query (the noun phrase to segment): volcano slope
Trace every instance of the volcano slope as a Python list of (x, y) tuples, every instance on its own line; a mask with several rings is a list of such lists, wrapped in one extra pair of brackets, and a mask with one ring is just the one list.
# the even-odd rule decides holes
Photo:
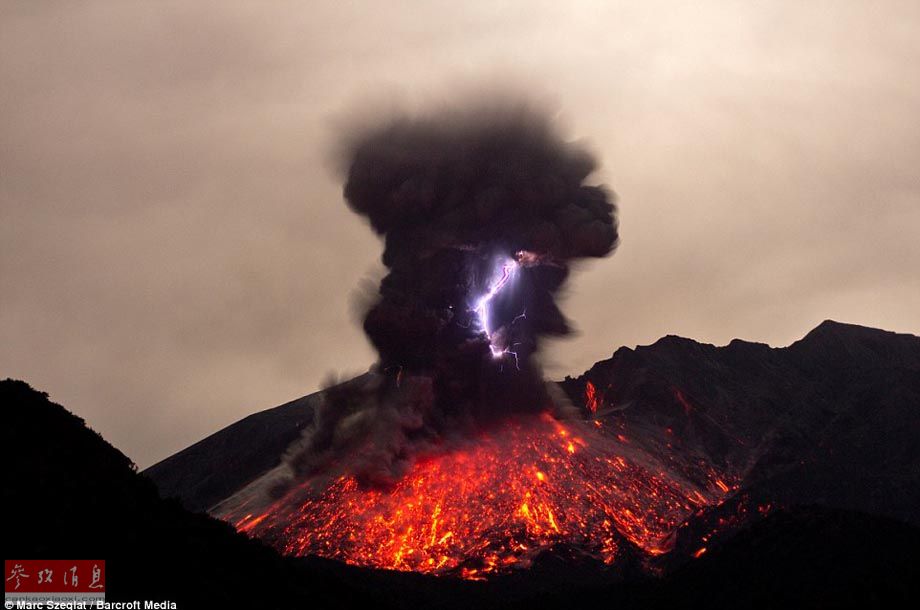
[[(600, 499), (615, 505), (613, 544), (623, 549), (624, 568), (635, 559), (653, 571), (673, 569), (712, 550), (750, 522), (776, 511), (804, 505), (869, 513), (920, 526), (920, 338), (826, 320), (790, 347), (778, 348), (736, 340), (721, 348), (669, 335), (650, 346), (621, 349), (580, 376), (563, 380), (560, 386), (581, 412), (581, 419), (604, 430), (591, 444), (606, 457), (624, 455), (630, 463), (643, 465), (636, 475), (659, 473), (686, 493), (672, 497), (680, 510), (649, 510), (630, 523), (622, 515), (633, 518), (636, 505), (617, 505), (620, 487)], [(252, 415), (146, 470), (164, 496), (177, 498), (192, 511), (208, 511), (239, 497), (281, 463), (285, 448), (312, 426), (313, 412), (323, 396), (319, 393)], [(302, 540), (305, 530), (288, 532), (288, 540), (267, 539), (282, 551), (312, 556), (318, 547), (290, 545), (291, 540)], [(330, 555), (360, 565), (414, 569), (362, 556)], [(651, 487), (644, 497), (658, 500), (674, 490)], [(531, 557), (525, 562), (494, 554), (517, 568), (530, 565)], [(329, 507), (311, 505), (308, 516)], [(305, 527), (316, 528), (316, 518), (304, 520)], [(345, 383), (366, 383), (371, 374)], [(241, 526), (239, 512), (232, 521)]]

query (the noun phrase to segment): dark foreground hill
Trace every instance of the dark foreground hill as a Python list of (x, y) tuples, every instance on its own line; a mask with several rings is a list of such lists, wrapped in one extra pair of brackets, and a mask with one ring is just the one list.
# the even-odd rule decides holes
[[(178, 495), (186, 505), (199, 510), (273, 465), (284, 448), (312, 418), (313, 396), (249, 417), (148, 470), (157, 486), (82, 421), (21, 381), (0, 381), (0, 400), (4, 415), (4, 546), (8, 558), (106, 558), (109, 599), (173, 599), (183, 608), (253, 607), (494, 608), (580, 607), (599, 598), (617, 608), (850, 607), (904, 607), (920, 595), (916, 553), (920, 539), (917, 498), (920, 391), (920, 338), (826, 322), (797, 344), (781, 350), (738, 341), (721, 349), (671, 337), (645, 348), (621, 350), (580, 377), (562, 383), (575, 402), (582, 402), (588, 381), (599, 391), (599, 416), (653, 445), (667, 429), (678, 450), (707, 456), (744, 476), (738, 494), (718, 509), (694, 517), (679, 531), (675, 560), (660, 563), (661, 577), (606, 572), (595, 565), (569, 561), (563, 550), (542, 558), (533, 568), (483, 584), (364, 569), (312, 558), (285, 558), (204, 514), (188, 512), (176, 499), (161, 499), (160, 495)], [(705, 553), (691, 560), (700, 532), (753, 496), (758, 504), (773, 497), (778, 507), (710, 541)], [(241, 467), (213, 469), (218, 462)], [(219, 469), (222, 478), (207, 478)]]
[(3, 546), (6, 558), (106, 559), (107, 600), (173, 600), (182, 608), (282, 608), (401, 607), (378, 601), (378, 592), (362, 584), (361, 571), (327, 561), (285, 559), (264, 545), (235, 532), (229, 525), (205, 515), (188, 512), (175, 500), (162, 500), (151, 480), (137, 473), (131, 461), (75, 416), (23, 382), (8, 379), (0, 382), (0, 404), (3, 410), (4, 510)]

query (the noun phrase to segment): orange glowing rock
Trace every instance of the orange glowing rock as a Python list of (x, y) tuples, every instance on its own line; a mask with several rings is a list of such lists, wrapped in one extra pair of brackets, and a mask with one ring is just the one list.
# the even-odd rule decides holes
[(240, 530), (263, 539), (286, 554), (323, 556), (358, 565), (482, 579), (486, 574), (528, 566), (541, 551), (564, 543), (607, 563), (613, 563), (624, 538), (652, 555), (668, 551), (670, 534), (692, 512), (719, 501), (730, 488), (714, 473), (697, 482), (661, 464), (653, 464), (632, 445), (618, 443), (588, 422), (570, 421), (563, 423), (545, 415), (514, 419), (495, 427), (482, 437), (417, 461), (409, 472), (389, 489), (362, 488), (352, 476), (345, 474), (317, 488), (317, 481), (305, 481), (255, 517), (248, 513), (241, 518), (225, 515)]
[(599, 405), (599, 399), (595, 385), (590, 380), (586, 382), (585, 391), (585, 403), (589, 411), (593, 414), (597, 413)]

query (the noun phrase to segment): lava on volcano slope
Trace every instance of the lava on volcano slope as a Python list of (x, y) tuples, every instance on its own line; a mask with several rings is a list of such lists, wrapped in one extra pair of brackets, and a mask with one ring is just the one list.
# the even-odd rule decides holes
[(407, 474), (388, 489), (363, 488), (347, 473), (316, 490), (316, 480), (304, 482), (260, 512), (238, 508), (235, 513), (221, 515), (239, 530), (267, 541), (285, 554), (321, 556), (363, 566), (474, 578), (528, 566), (539, 553), (561, 543), (609, 564), (614, 562), (624, 538), (653, 556), (668, 551), (671, 533), (695, 510), (721, 502), (736, 487), (711, 469), (697, 468), (680, 471), (653, 458), (620, 435), (612, 435), (590, 422), (574, 420), (562, 422), (545, 415), (511, 418), (466, 445), (418, 460)]

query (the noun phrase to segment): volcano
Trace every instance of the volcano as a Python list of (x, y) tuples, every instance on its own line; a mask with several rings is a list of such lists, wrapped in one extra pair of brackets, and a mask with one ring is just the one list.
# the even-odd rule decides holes
[[(513, 414), (482, 429), (476, 436), (450, 439), (418, 456), (400, 479), (388, 486), (367, 486), (349, 474), (307, 477), (294, 486), (273, 491), (273, 483), (291, 451), (312, 428), (324, 395), (317, 393), (247, 417), (144, 471), (166, 496), (178, 498), (188, 509), (209, 512), (288, 555), (324, 557), (355, 565), (478, 579), (527, 569), (548, 556), (567, 557), (614, 573), (638, 564), (646, 573), (659, 573), (704, 556), (772, 512), (807, 505), (869, 513), (920, 526), (920, 337), (827, 321), (785, 349), (736, 340), (721, 348), (670, 335), (646, 347), (622, 348), (581, 375), (564, 379), (557, 386), (578, 410), (576, 415)], [(347, 387), (375, 385), (376, 372), (343, 383)]]
[(563, 556), (594, 564), (602, 572), (621, 574), (636, 565), (650, 574), (684, 558), (700, 559), (718, 540), (779, 508), (816, 499), (831, 507), (866, 510), (898, 518), (912, 517), (918, 494), (900, 469), (903, 458), (915, 463), (916, 415), (892, 389), (909, 387), (920, 365), (915, 338), (826, 322), (785, 350), (736, 341), (720, 349), (671, 336), (636, 350), (621, 349), (580, 376), (555, 383), (544, 380), (538, 355), (542, 339), (570, 334), (570, 325), (556, 302), (575, 262), (612, 255), (620, 241), (615, 192), (592, 182), (599, 163), (583, 143), (565, 139), (553, 115), (519, 101), (501, 100), (494, 104), (391, 117), (343, 142), (344, 202), (382, 238), (385, 274), (364, 308), (363, 327), (379, 358), (367, 374), (238, 424), (147, 471), (164, 491), (293, 557), (320, 557), (356, 566), (476, 580), (526, 570), (546, 556)]

